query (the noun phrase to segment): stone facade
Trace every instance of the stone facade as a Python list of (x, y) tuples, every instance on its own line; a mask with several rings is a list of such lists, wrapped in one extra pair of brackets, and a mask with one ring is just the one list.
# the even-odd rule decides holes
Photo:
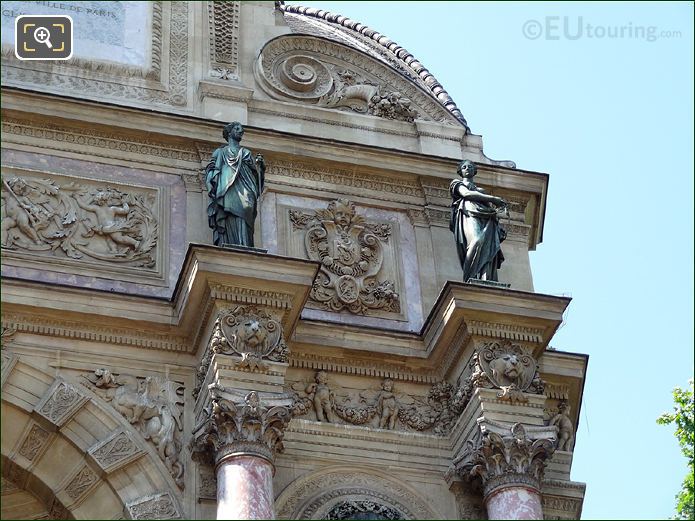
[[(2, 74), (2, 518), (176, 519), (181, 518), (386, 519), (579, 518), (585, 486), (569, 479), (587, 363), (587, 356), (547, 349), (570, 299), (534, 293), (528, 253), (542, 240), (548, 176), (488, 158), (452, 98), (408, 51), (363, 24), (319, 10), (265, 2), (150, 2), (80, 12), (77, 21), (109, 17), (102, 34), (84, 33), (71, 62), (19, 62), (3, 35)], [(243, 145), (264, 155), (268, 170), (255, 231), (258, 251), (214, 247), (207, 223), (203, 168), (221, 140), (222, 125), (237, 120), (247, 128)], [(477, 162), (479, 185), (510, 202), (499, 280), (511, 287), (464, 284), (451, 232), (449, 184), (462, 157)], [(69, 1), (46, 9), (72, 8)]]

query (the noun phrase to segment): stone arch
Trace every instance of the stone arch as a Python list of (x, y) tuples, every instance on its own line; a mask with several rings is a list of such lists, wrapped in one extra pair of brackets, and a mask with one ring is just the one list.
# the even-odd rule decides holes
[(61, 519), (168, 519), (180, 518), (182, 511), (178, 500), (179, 492), (168, 471), (154, 450), (124, 418), (85, 387), (55, 376), (13, 355), (10, 361), (3, 352), (3, 366), (10, 368), (3, 376), (1, 408), (3, 479), (40, 498), (49, 510), (49, 517)]
[(281, 492), (276, 500), (276, 511), (279, 519), (322, 519), (334, 507), (343, 501), (371, 501), (398, 512), (406, 519), (441, 519), (442, 517), (414, 488), (378, 470), (352, 466), (332, 466), (299, 478), (290, 484)]

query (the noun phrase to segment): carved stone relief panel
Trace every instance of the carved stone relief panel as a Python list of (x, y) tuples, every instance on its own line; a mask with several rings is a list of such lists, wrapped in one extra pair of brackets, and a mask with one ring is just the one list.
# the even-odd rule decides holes
[(129, 515), (130, 519), (137, 520), (172, 519), (179, 519), (181, 514), (174, 500), (169, 493), (161, 493), (140, 498), (126, 504), (126, 509)]
[[(2, 179), (1, 241), (3, 260), (3, 273), (24, 278), (19, 271), (31, 269), (40, 270), (42, 280), (46, 280), (46, 271), (104, 278), (105, 273), (112, 279), (161, 287), (169, 284), (169, 261), (175, 254), (169, 251), (170, 237), (169, 223), (172, 202), (171, 185), (152, 186), (130, 183), (125, 179), (134, 176), (128, 171), (122, 181), (115, 176), (109, 181), (50, 172), (43, 173), (12, 167), (3, 167)], [(63, 160), (86, 168), (86, 163)], [(92, 164), (96, 170), (102, 167)]]
[(294, 398), (293, 413), (295, 417), (304, 417), (321, 422), (349, 424), (381, 429), (415, 431), (438, 435), (447, 435), (462, 410), (457, 401), (455, 388), (447, 382), (440, 382), (433, 385), (422, 394), (415, 394), (411, 386), (406, 393), (401, 389), (402, 385), (388, 378), (382, 380), (378, 387), (371, 382), (364, 381), (364, 388), (343, 387), (335, 383), (336, 375), (322, 371), (317, 371), (311, 380), (303, 380), (290, 384), (288, 391)]
[(87, 451), (104, 472), (109, 473), (114, 471), (136, 460), (144, 454), (144, 450), (134, 441), (129, 432), (119, 429), (103, 440), (97, 443)]
[(256, 63), (254, 73), (263, 90), (273, 98), (340, 110), (361, 113), (398, 121), (412, 122), (415, 118), (452, 124), (456, 121), (450, 113), (425, 92), (388, 66), (360, 52), (338, 43), (310, 36), (289, 35), (273, 39), (264, 46)]
[(391, 321), (387, 327), (409, 331), (419, 330), (422, 324), (422, 308), (413, 228), (405, 213), (360, 206), (345, 198), (326, 201), (279, 194), (264, 203), (264, 219), (262, 228), (264, 245), (271, 251), (291, 256), (311, 259), (320, 263), (320, 270), (302, 316), (368, 326), (384, 326), (384, 320)]
[(106, 368), (101, 368), (84, 377), (94, 386), (96, 392), (120, 413), (140, 432), (144, 439), (152, 443), (161, 459), (179, 487), (183, 488), (184, 465), (182, 456), (183, 406), (183, 384), (158, 376), (148, 376), (140, 379), (130, 375), (114, 374)]

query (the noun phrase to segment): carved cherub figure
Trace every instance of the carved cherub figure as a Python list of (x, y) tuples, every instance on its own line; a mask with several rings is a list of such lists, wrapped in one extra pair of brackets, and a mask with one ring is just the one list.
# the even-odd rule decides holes
[(74, 199), (80, 207), (95, 214), (97, 218), (97, 225), (94, 229), (95, 232), (105, 238), (109, 251), (114, 252), (117, 244), (121, 244), (137, 251), (140, 242), (125, 233), (125, 223), (121, 220), (117, 219), (117, 216), (128, 216), (130, 209), (127, 202), (123, 201), (121, 206), (109, 204), (110, 195), (107, 191), (99, 190), (93, 198), (93, 204), (87, 204), (78, 197)]
[(557, 450), (559, 450), (571, 452), (574, 442), (574, 428), (571, 420), (569, 416), (570, 410), (570, 406), (567, 402), (563, 401), (559, 404), (559, 412), (550, 420), (549, 425), (558, 427), (558, 437)]
[(3, 194), (5, 201), (5, 210), (6, 216), (2, 220), (2, 234), (5, 238), (4, 243), (5, 246), (10, 246), (13, 240), (9, 234), (9, 230), (16, 227), (37, 245), (42, 243), (35, 229), (38, 224), (37, 214), (39, 210), (28, 197), (31, 189), (22, 178), (16, 178), (8, 183), (3, 180), (6, 190)]
[(381, 383), (382, 390), (379, 394), (377, 402), (377, 408), (380, 414), (379, 428), (385, 429), (394, 430), (399, 410), (399, 404), (393, 391), (394, 382), (388, 378)]
[(318, 421), (334, 422), (333, 410), (334, 402), (334, 396), (327, 383), (327, 374), (323, 371), (318, 371), (315, 376), (315, 382), (308, 385), (305, 391), (310, 398), (312, 400)]

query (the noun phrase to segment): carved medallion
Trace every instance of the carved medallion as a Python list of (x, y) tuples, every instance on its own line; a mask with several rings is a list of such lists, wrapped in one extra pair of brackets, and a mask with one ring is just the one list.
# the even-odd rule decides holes
[(498, 398), (513, 402), (527, 402), (524, 392), (539, 394), (543, 393), (544, 384), (539, 375), (536, 362), (525, 348), (508, 340), (484, 343), (475, 355), (470, 363), (472, 371), (460, 393), (461, 399), (465, 402), (469, 400), (476, 388), (499, 388)]
[(354, 204), (344, 199), (339, 199), (330, 203), (327, 208), (308, 213), (290, 210), (290, 219), (296, 229), (305, 230), (305, 246), (308, 257), (321, 263), (321, 268), (312, 288), (309, 298), (321, 308), (332, 311), (347, 310), (355, 314), (365, 315), (370, 310), (380, 310), (400, 312), (400, 302), (393, 280), (377, 280), (383, 261), (383, 244), (391, 236), (391, 224), (368, 223), (363, 216), (357, 214)]

